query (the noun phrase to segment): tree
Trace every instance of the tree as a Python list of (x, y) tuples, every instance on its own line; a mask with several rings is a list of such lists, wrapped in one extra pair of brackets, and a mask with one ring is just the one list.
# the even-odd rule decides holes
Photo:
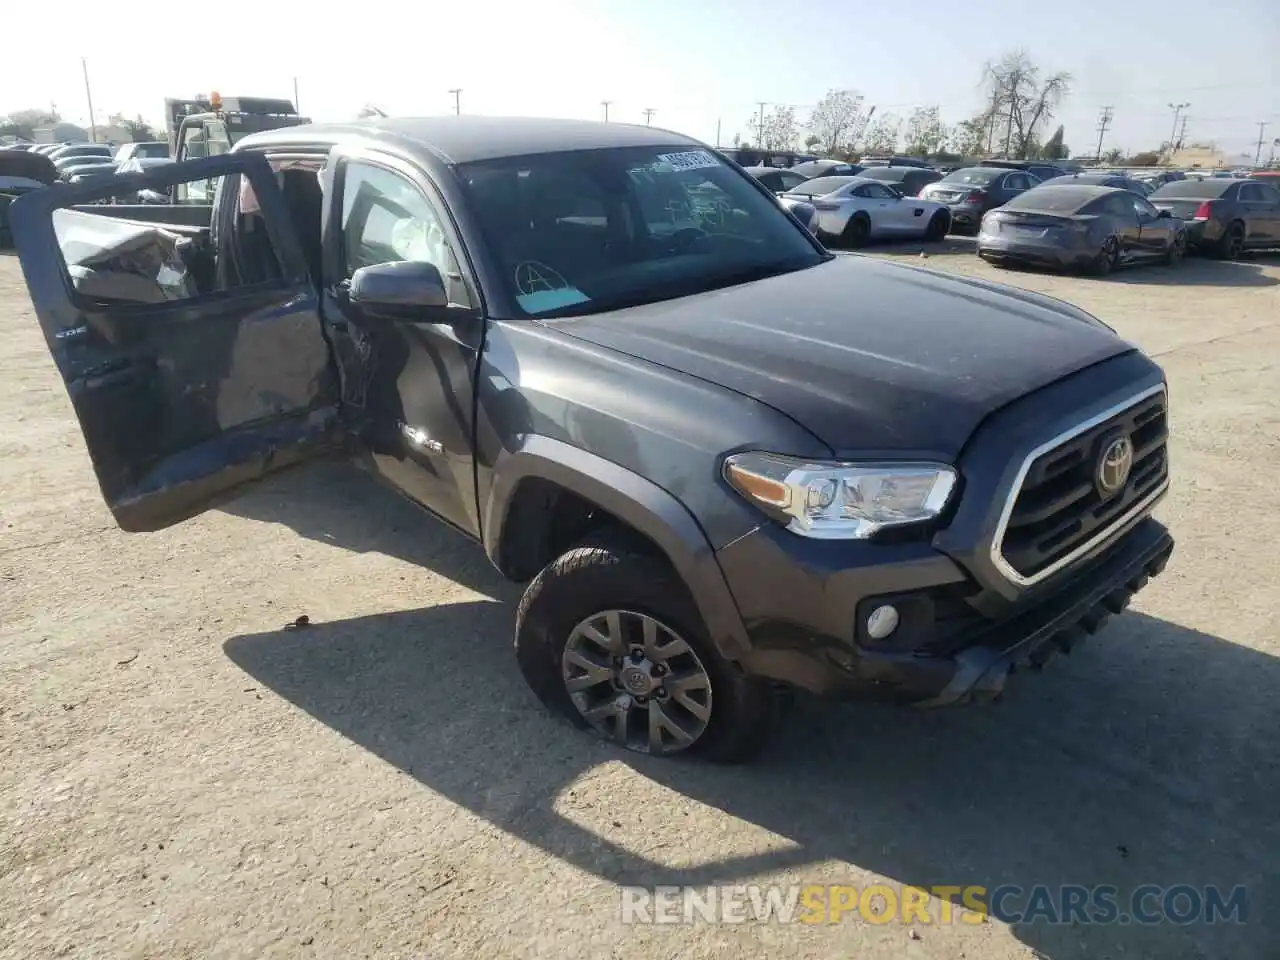
[(165, 137), (156, 131), (154, 127), (138, 115), (131, 119), (120, 113), (108, 116), (108, 124), (121, 127), (127, 131), (134, 142), (144, 142), (163, 141)]
[(1160, 159), (1160, 151), (1142, 151), (1130, 157), (1127, 162), (1130, 165), (1138, 167), (1159, 165)]
[(900, 137), (902, 122), (897, 115), (890, 113), (877, 115), (875, 120), (868, 125), (864, 133), (862, 150), (864, 154), (891, 154), (896, 151)]
[(867, 119), (863, 109), (863, 97), (855, 91), (832, 89), (820, 100), (811, 113), (808, 126), (822, 152), (828, 155), (846, 154), (850, 152), (866, 125)]
[(764, 115), (762, 127), (758, 116), (750, 120), (750, 128), (756, 131), (759, 140), (758, 149), (783, 151), (793, 149), (800, 135), (800, 128), (796, 120), (794, 107), (779, 104)]
[(28, 140), (33, 139), (35, 129), (50, 126), (61, 121), (61, 117), (54, 109), (25, 109), (12, 112), (7, 116), (0, 119), (0, 136), (14, 136)]
[(989, 114), (979, 114), (956, 125), (951, 134), (951, 147), (961, 155), (971, 157), (978, 156), (985, 152), (990, 120)]
[(1118, 165), (1122, 163), (1124, 159), (1124, 151), (1118, 148), (1112, 148), (1101, 155), (1100, 159), (1104, 164), (1111, 165)]
[(820, 138), (816, 135), (811, 133), (805, 138), (804, 143), (805, 148), (811, 151), (818, 147), (821, 143)]
[(941, 119), (940, 110), (937, 105), (916, 107), (907, 120), (905, 130), (905, 150), (910, 155), (924, 157), (931, 155), (941, 148), (947, 138), (947, 130)]
[(1064, 127), (1060, 124), (1053, 134), (1040, 150), (1040, 158), (1053, 160), (1069, 158), (1069, 149), (1064, 142)]
[(1057, 107), (1070, 90), (1071, 75), (1062, 71), (1042, 79), (1040, 69), (1025, 51), (1020, 50), (1005, 55), (998, 62), (985, 64), (983, 74), (986, 96), (998, 131), (1002, 134), (1005, 154), (1023, 158), (1027, 157), (1033, 148), (1038, 131), (1051, 120)]

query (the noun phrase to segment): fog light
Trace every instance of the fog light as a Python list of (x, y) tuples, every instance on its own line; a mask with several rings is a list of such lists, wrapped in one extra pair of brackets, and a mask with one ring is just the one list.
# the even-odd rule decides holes
[(895, 607), (887, 604), (876, 608), (868, 617), (866, 627), (868, 636), (874, 640), (883, 640), (890, 636), (896, 629), (899, 623), (899, 614)]

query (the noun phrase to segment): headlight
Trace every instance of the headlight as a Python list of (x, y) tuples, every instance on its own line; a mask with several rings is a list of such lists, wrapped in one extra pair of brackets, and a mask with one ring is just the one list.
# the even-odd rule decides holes
[(843, 463), (803, 461), (767, 453), (749, 452), (725, 458), (724, 478), (746, 498), (787, 524), (788, 529), (804, 536), (829, 539), (865, 539), (881, 529), (917, 523), (937, 517), (945, 507), (956, 485), (956, 471), (945, 465), (929, 463)]

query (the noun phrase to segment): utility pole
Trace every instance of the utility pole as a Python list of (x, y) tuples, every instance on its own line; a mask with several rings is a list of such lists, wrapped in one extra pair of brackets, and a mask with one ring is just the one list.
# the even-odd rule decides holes
[(716, 135), (715, 142), (717, 147), (719, 147), (721, 142), (721, 119), (717, 117), (716, 130)]
[(763, 141), (764, 119), (764, 109), (767, 103), (762, 101), (758, 103), (759, 110), (757, 123), (758, 129), (757, 143), (756, 145), (757, 149), (763, 149), (764, 145)]
[(654, 108), (646, 108), (642, 111), (646, 120), (646, 126), (651, 125), (651, 119), (656, 111)]
[(96, 125), (89, 78), (87, 67), (87, 59), (82, 56), (82, 69), (84, 77), (85, 87), (91, 131), (91, 142), (97, 143), (96, 134)]
[(999, 89), (993, 90), (986, 150), (989, 155), (992, 151), (994, 133), (999, 97)]
[(1184, 113), (1181, 118), (1180, 129), (1177, 138), (1175, 149), (1181, 150), (1185, 141), (1186, 129), (1188, 121), (1188, 115)]
[(1263, 144), (1265, 129), (1269, 124), (1266, 120), (1258, 123), (1259, 129), (1259, 137), (1257, 143), (1254, 166), (1257, 167), (1260, 163), (1261, 152)]
[(1099, 120), (1099, 136), (1097, 150), (1095, 156), (1097, 162), (1101, 163), (1101, 149), (1106, 130), (1110, 123), (1113, 117), (1113, 106), (1106, 106), (1102, 108)]
[(298, 81), (296, 75), (293, 79), (294, 106), (296, 111), (301, 115), (300, 102), (298, 91)]
[(608, 122), (609, 118), (609, 107), (612, 101), (608, 100), (602, 100), (601, 103), (603, 110), (603, 116), (604, 122)]
[(452, 88), (447, 92), (454, 97), (455, 103), (455, 115), (460, 115), (460, 93), (462, 92), (462, 88)]
[[(1181, 136), (1177, 134), (1179, 123), (1179, 117), (1183, 110), (1191, 105), (1188, 103), (1183, 103), (1177, 104), (1169, 103), (1169, 108), (1174, 111), (1173, 127), (1170, 140), (1170, 148), (1171, 152), (1176, 148), (1175, 143), (1180, 144)], [(1185, 118), (1183, 118), (1183, 129), (1185, 132)]]

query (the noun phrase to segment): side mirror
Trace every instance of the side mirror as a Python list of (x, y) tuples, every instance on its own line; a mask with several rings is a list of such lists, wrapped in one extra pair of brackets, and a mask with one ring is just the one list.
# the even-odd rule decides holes
[(1170, 211), (1166, 209), (1159, 209), (1157, 215), (1157, 219), (1167, 219), (1173, 217)]
[(437, 267), (432, 263), (413, 261), (396, 261), (358, 268), (350, 279), (349, 298), (351, 303), (372, 312), (403, 316), (409, 319), (418, 319), (421, 315), (419, 311), (446, 308), (449, 302), (443, 279)]

